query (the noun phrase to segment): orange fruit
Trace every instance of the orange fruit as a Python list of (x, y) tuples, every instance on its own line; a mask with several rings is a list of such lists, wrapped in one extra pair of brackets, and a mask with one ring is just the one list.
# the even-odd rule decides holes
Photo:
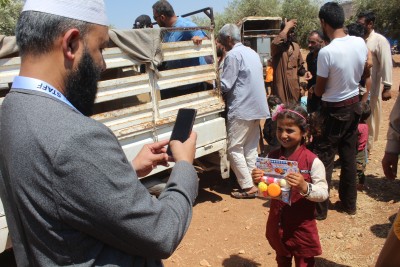
[(279, 185), (277, 184), (273, 183), (269, 185), (267, 191), (268, 191), (268, 195), (271, 197), (278, 197), (281, 193), (281, 189)]

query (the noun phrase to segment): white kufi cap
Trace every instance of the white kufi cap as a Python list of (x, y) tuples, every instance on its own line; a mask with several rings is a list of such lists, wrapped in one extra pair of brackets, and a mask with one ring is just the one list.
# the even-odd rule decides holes
[(26, 0), (22, 12), (27, 11), (35, 11), (57, 15), (69, 18), (83, 21), (87, 22), (101, 25), (108, 26), (108, 21), (105, 10), (105, 5), (103, 0)]

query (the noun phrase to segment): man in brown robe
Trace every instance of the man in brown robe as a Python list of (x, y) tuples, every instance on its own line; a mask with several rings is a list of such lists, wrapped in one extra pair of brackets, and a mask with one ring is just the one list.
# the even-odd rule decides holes
[(296, 19), (283, 22), (282, 30), (274, 39), (271, 45), (272, 63), (274, 71), (272, 94), (277, 95), (285, 104), (292, 103), (298, 103), (300, 98), (300, 91), (299, 76), (305, 76), (306, 81), (312, 78), (312, 76), (304, 67), (304, 62), (301, 54), (299, 45), (294, 40), (294, 29), (297, 23)]

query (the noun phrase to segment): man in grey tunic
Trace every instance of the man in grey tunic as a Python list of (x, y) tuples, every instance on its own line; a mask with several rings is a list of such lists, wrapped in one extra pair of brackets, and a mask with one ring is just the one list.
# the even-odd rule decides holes
[(108, 46), (108, 24), (102, 0), (85, 1), (75, 0), (27, 0), (17, 25), (16, 36), (21, 58), (21, 69), (1, 107), (0, 154), (1, 177), (0, 182), (0, 193), (4, 204), (18, 266), (162, 266), (161, 259), (169, 257), (177, 247), (189, 226), (193, 205), (198, 189), (197, 175), (192, 165), (195, 151), (196, 136), (194, 132), (185, 144), (174, 140), (170, 145), (176, 162), (165, 189), (157, 199), (153, 198), (137, 178), (146, 175), (157, 165), (168, 160), (165, 147), (168, 141), (145, 145), (132, 162), (128, 161), (115, 135), (104, 125), (88, 117), (91, 113), (97, 89), (97, 81), (101, 72), (106, 67), (101, 51)]

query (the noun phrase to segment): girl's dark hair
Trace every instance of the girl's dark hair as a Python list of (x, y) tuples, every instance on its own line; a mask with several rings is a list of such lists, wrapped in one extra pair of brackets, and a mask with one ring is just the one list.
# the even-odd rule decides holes
[(360, 103), (362, 112), (360, 119), (360, 123), (366, 123), (366, 121), (369, 117), (371, 114), (371, 110), (370, 105), (364, 102), (362, 102)]
[(324, 124), (324, 116), (322, 116), (320, 112), (316, 111), (316, 112), (311, 113), (308, 118), (309, 124), (309, 128), (308, 137), (318, 137), (322, 135), (322, 127)]
[[(308, 142), (313, 137), (322, 136), (322, 125), (324, 125), (324, 120), (322, 115), (318, 112), (314, 112), (309, 115), (304, 108), (300, 105), (296, 104), (290, 105), (284, 105), (284, 110), (278, 114), (277, 119), (292, 119), (297, 126), (299, 127), (302, 132), (307, 134)], [(303, 138), (302, 143), (307, 142)], [(301, 114), (303, 117), (299, 116), (297, 113)]]
[(277, 120), (285, 119), (289, 119), (293, 120), (295, 124), (299, 127), (302, 132), (304, 133), (308, 132), (309, 128), (308, 121), (307, 123), (308, 118), (308, 114), (304, 108), (297, 104), (293, 104), (289, 105), (284, 105), (284, 110), (277, 114)]

